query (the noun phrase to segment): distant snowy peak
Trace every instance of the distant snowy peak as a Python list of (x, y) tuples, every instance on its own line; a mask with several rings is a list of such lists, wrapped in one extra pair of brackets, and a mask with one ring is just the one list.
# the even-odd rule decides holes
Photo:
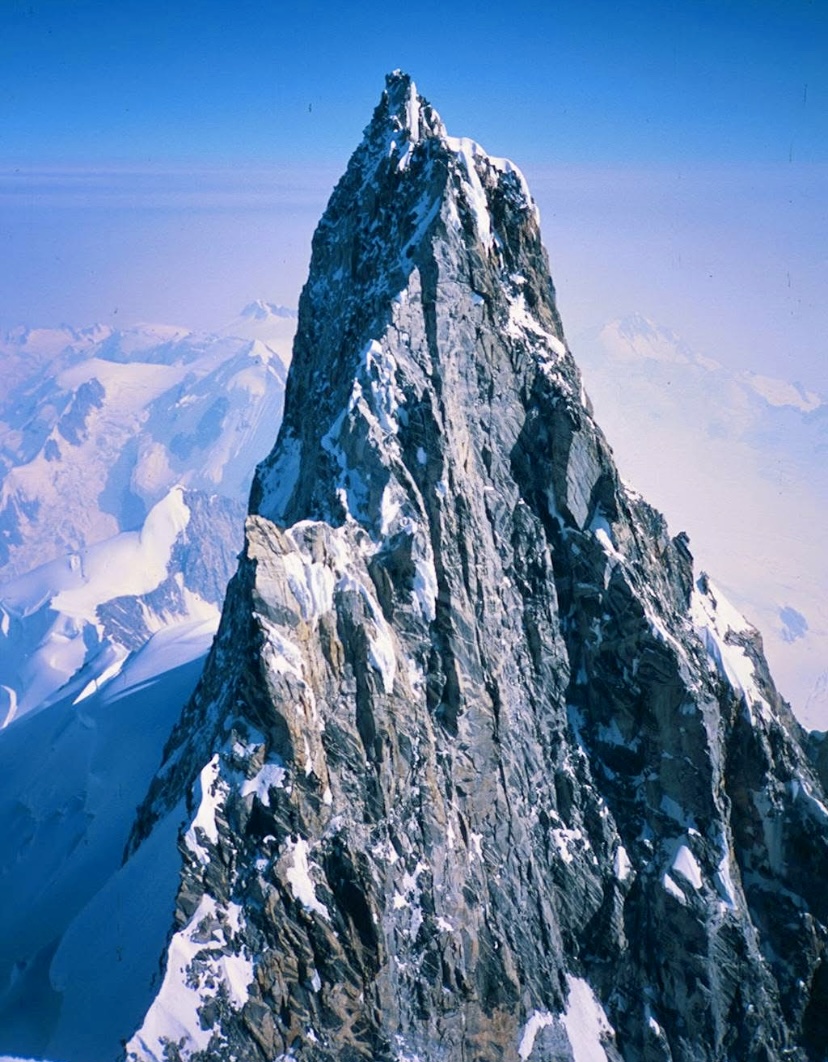
[(783, 407), (788, 406), (804, 413), (811, 413), (826, 405), (825, 400), (817, 392), (806, 389), (799, 383), (793, 383), (751, 372), (743, 374), (743, 379), (771, 406)]
[(0, 335), (0, 358), (2, 362), (2, 384), (7, 395), (27, 380), (35, 378), (39, 373), (51, 371), (53, 364), (62, 364), (74, 357), (81, 356), (110, 335), (111, 330), (98, 324), (86, 329), (77, 329), (65, 325), (58, 328), (34, 328), (20, 326)]
[(73, 345), (86, 346), (99, 342), (112, 332), (107, 326), (97, 324), (88, 328), (78, 329), (65, 325), (55, 328), (32, 328), (25, 326), (19, 326), (8, 331), (0, 337), (0, 349), (4, 354), (15, 350), (24, 351), (29, 355), (54, 355)]
[[(177, 483), (246, 502), (255, 463), (267, 452), (280, 422), (285, 378), (296, 321), (286, 311), (227, 330), (227, 335), (202, 335), (172, 326), (144, 325), (120, 331), (97, 327), (83, 332), (60, 332), (60, 340), (69, 342), (54, 354), (58, 339), (29, 334), (19, 347), (3, 352), (5, 372), (11, 383), (0, 397), (0, 580), (29, 571), (46, 561), (139, 526), (152, 506)], [(33, 350), (52, 352), (34, 357)]]
[(246, 305), (237, 317), (220, 330), (219, 335), (228, 338), (232, 337), (244, 339), (261, 344), (277, 356), (286, 371), (291, 359), (293, 340), (296, 328), (297, 314), (295, 310), (259, 299)]
[(131, 327), (120, 329), (108, 329), (108, 334), (96, 348), (96, 356), (114, 362), (136, 362), (170, 364), (188, 362), (198, 356), (201, 337), (181, 326), (152, 323), (139, 323)]
[(617, 319), (606, 324), (600, 331), (600, 339), (614, 356), (623, 359), (639, 360), (643, 359), (684, 364), (696, 361), (696, 356), (689, 346), (672, 331), (657, 324), (640, 314), (636, 313), (621, 319)]
[(606, 351), (619, 360), (632, 362), (651, 361), (677, 365), (693, 366), (707, 373), (717, 373), (727, 377), (737, 383), (753, 396), (757, 396), (770, 406), (790, 408), (806, 414), (811, 413), (827, 404), (824, 397), (800, 384), (752, 372), (735, 373), (725, 368), (721, 362), (697, 353), (683, 339), (670, 329), (655, 323), (641, 314), (635, 313), (608, 323), (599, 331), (599, 338)]
[(21, 326), (6, 332), (0, 339), (0, 355), (3, 360), (3, 377), (8, 398), (13, 388), (32, 381), (42, 383), (39, 373), (54, 374), (89, 357), (118, 362), (181, 363), (193, 357), (193, 348), (198, 346), (198, 337), (188, 329), (179, 326), (150, 323), (139, 323), (121, 328), (98, 323), (80, 329), (65, 324), (58, 328), (32, 328)]
[(258, 321), (263, 321), (272, 318), (295, 320), (298, 313), (293, 309), (259, 299), (246, 305), (241, 312), (240, 317)]

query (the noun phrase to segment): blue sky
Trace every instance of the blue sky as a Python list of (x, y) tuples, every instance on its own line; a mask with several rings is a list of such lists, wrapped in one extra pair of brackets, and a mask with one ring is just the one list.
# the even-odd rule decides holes
[(539, 203), (565, 322), (571, 335), (619, 313), (641, 311), (682, 333), (691, 343), (724, 360), (782, 372), (828, 390), (823, 354), (828, 312), (822, 304), (828, 270), (828, 6), (820, 0), (685, 0), (619, 4), (598, 0), (492, 3), (356, 3), (190, 0), (136, 3), (132, 0), (3, 0), (0, 4), (0, 246), (11, 268), (0, 271), (0, 325), (156, 319), (214, 328), (256, 296), (294, 304), (306, 271), (312, 227), (372, 112), (388, 69), (406, 68), (440, 111), (451, 133), (475, 137), (492, 153), (510, 156), (525, 170)]
[(722, 160), (787, 161), (791, 150), (801, 161), (828, 160), (826, 57), (828, 15), (821, 0), (690, 0), (614, 3), (598, 0), (493, 3), (291, 2), (252, 0), (143, 0), (3, 0), (1, 55), (2, 155), (10, 161), (242, 162), (305, 159), (342, 162), (370, 113), (386, 70), (397, 66), (408, 70), (437, 102), (449, 124), (474, 120), (481, 140), (530, 160), (580, 162)]

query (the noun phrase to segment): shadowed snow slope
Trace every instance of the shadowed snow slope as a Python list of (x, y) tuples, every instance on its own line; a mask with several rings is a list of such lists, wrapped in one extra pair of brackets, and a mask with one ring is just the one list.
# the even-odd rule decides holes
[(124, 1029), (136, 1022), (151, 997), (150, 988), (174, 903), (177, 874), (175, 838), (180, 819), (171, 820), (165, 837), (138, 862), (119, 870), (137, 805), (158, 765), (160, 750), (197, 680), (214, 632), (214, 622), (201, 622), (162, 631), (126, 661), (119, 675), (76, 707), (68, 697), (5, 730), (0, 743), (0, 885), (0, 1050), (40, 1053), (75, 1062), (115, 1059)]

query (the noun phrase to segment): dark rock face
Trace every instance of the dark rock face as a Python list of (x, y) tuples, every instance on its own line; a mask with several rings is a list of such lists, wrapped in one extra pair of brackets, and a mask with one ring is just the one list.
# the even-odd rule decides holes
[(192, 812), (181, 838), (182, 882), (159, 995), (127, 1049), (129, 1059), (480, 1060), (620, 1059), (731, 1060), (822, 1059), (826, 1051), (828, 812), (802, 733), (772, 685), (758, 636), (694, 567), (685, 536), (670, 537), (661, 516), (621, 483), (565, 342), (532, 199), (518, 170), (468, 141), (453, 140), (405, 75), (395, 74), (316, 232), (278, 443), (256, 475), (243, 555), (200, 688), (174, 733), (133, 835), (133, 848), (185, 794)]

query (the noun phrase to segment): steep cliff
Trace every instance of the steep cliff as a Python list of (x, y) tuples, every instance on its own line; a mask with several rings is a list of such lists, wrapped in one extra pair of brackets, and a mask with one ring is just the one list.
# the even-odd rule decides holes
[(520, 171), (467, 140), (453, 139), (407, 76), (395, 72), (315, 234), (278, 442), (256, 474), (242, 558), (200, 687), (176, 728), (132, 836), (133, 851), (183, 799), (190, 810), (180, 837), (181, 882), (156, 999), (127, 1047), (128, 1059), (340, 1060), (821, 1059), (826, 1051), (828, 814), (800, 729), (774, 690), (756, 633), (693, 566), (685, 536), (671, 538), (660, 515), (621, 482), (564, 338), (534, 204)]

